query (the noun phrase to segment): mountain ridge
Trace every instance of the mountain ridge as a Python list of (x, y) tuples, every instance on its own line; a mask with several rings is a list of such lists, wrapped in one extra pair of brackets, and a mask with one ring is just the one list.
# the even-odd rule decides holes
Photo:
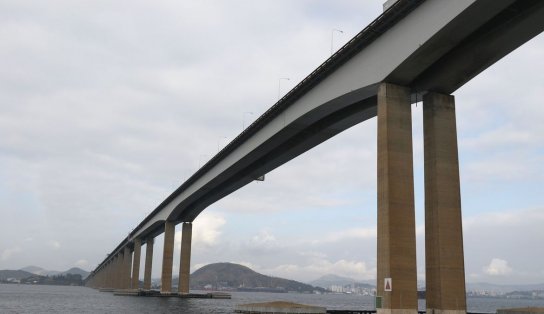
[[(21, 271), (25, 272), (29, 274), (27, 277), (31, 275), (47, 276), (51, 276), (64, 275), (70, 274), (75, 275), (73, 274), (81, 275), (84, 280), (90, 273), (90, 272), (84, 270), (78, 267), (73, 267), (65, 271), (47, 270), (41, 267), (30, 265), (16, 271)], [(21, 278), (15, 278), (17, 279), (23, 279)], [(5, 270), (0, 270), (1, 272)], [(16, 277), (9, 277), (14, 278)]]
[(191, 289), (237, 290), (240, 291), (269, 291), (284, 292), (293, 291), (305, 293), (312, 293), (317, 290), (323, 293), (324, 289), (293, 280), (269, 276), (258, 273), (247, 267), (242, 265), (231, 263), (213, 263), (202, 267), (191, 274)]
[(375, 280), (358, 280), (351, 278), (346, 277), (333, 274), (326, 274), (314, 280), (309, 282), (309, 284), (327, 289), (334, 285), (344, 286), (346, 285), (353, 284), (368, 288), (375, 288)]

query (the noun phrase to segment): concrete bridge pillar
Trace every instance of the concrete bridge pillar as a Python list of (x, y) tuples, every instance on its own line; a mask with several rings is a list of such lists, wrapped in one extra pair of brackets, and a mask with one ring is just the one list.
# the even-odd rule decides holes
[(417, 278), (414, 205), (412, 133), (410, 92), (408, 88), (387, 83), (383, 83), (379, 88), (377, 97), (378, 107), (378, 236), (377, 249), (378, 253), (377, 266), (377, 296), (381, 297), (382, 305), (377, 310), (378, 314), (417, 314), (418, 305), (417, 300)]
[(426, 295), (427, 313), (440, 313), (455, 314), (466, 313), (466, 299), (462, 226), (460, 184), (454, 96), (435, 93), (427, 93), (423, 99), (424, 127), (425, 214), (426, 283)]
[(100, 268), (98, 275), (98, 288), (103, 288), (105, 287), (105, 283), (104, 268)]
[(120, 252), (116, 255), (115, 260), (115, 289), (121, 289), (122, 287), (122, 277), (123, 279), (122, 272), (123, 268), (122, 270), (123, 253)]
[(163, 260), (162, 264), (161, 287), (161, 293), (170, 293), (172, 288), (172, 276), (173, 260), (174, 238), (175, 230), (175, 226), (173, 222), (166, 221), (165, 224), (164, 241)]
[(127, 245), (124, 249), (123, 260), (123, 274), (122, 289), (130, 289), (131, 281), (131, 274), (132, 258), (132, 254), (131, 250)]
[(145, 261), (144, 278), (144, 289), (146, 290), (150, 290), (151, 288), (152, 262), (153, 260), (153, 251), (154, 239), (150, 238), (146, 240), (146, 257)]
[(188, 222), (182, 224), (182, 239), (180, 257), (180, 265), (179, 278), (178, 293), (185, 294), (189, 293), (190, 281), (190, 266), (191, 252), (192, 230), (192, 223)]
[(141, 239), (137, 238), (134, 241), (134, 253), (132, 270), (132, 274), (131, 289), (138, 289), (139, 287), (139, 277), (140, 269), (141, 247)]
[(113, 261), (109, 260), (106, 265), (105, 269), (106, 281), (106, 288), (111, 288), (113, 287), (112, 278), (112, 262)]

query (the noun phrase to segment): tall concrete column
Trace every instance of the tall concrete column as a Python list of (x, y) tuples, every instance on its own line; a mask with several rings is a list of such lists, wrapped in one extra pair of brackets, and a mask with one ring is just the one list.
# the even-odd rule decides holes
[[(417, 314), (418, 305), (417, 300), (417, 278), (414, 205), (412, 134), (410, 92), (408, 88), (386, 83), (383, 83), (379, 88), (377, 101), (378, 106), (378, 225), (377, 296), (382, 298), (382, 307), (377, 310), (379, 314)], [(390, 279), (389, 290), (385, 286), (386, 278)]]
[(184, 294), (189, 293), (190, 281), (190, 267), (191, 251), (192, 229), (192, 223), (182, 223), (182, 239), (180, 257), (180, 264), (179, 279), (178, 292)]
[(423, 97), (424, 131), (425, 207), (425, 223), (426, 231), (425, 235), (426, 257), (426, 295), (427, 313), (446, 313), (451, 314), (466, 313), (466, 300), (463, 243), (460, 187), (458, 153), (456, 127), (455, 105), (454, 96), (435, 93), (428, 93)]
[(174, 240), (175, 226), (173, 222), (165, 221), (164, 243), (163, 258), (162, 264), (161, 287), (161, 293), (170, 293), (172, 288), (172, 278), (173, 258)]
[(146, 257), (145, 261), (144, 278), (144, 289), (146, 290), (150, 290), (151, 288), (152, 262), (153, 260), (153, 250), (154, 240), (155, 239), (151, 238), (146, 240)]
[(131, 250), (127, 245), (124, 249), (123, 266), (123, 289), (130, 289), (131, 283), (131, 274), (132, 258), (132, 254)]
[(120, 251), (120, 253), (118, 253), (116, 257), (115, 268), (115, 288), (118, 289), (122, 289), (123, 277), (123, 269), (122, 265), (123, 259), (123, 255)]
[(138, 289), (139, 287), (139, 277), (140, 269), (141, 247), (141, 239), (138, 238), (134, 240), (134, 253), (132, 271), (132, 277), (131, 288), (134, 289)]
[(105, 286), (105, 275), (104, 277), (105, 270), (103, 266), (99, 271), (99, 275), (98, 280), (99, 278), (99, 283), (98, 287), (100, 288), (104, 288)]
[(113, 287), (112, 278), (112, 262), (110, 259), (107, 263), (106, 268), (106, 288), (111, 288)]

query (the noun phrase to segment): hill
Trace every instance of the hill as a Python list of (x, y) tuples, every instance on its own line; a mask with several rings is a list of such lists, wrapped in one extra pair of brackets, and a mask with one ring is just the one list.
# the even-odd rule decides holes
[(81, 276), (84, 280), (90, 273), (82, 269), (77, 267), (73, 267), (66, 271), (58, 273), (61, 275), (69, 275), (67, 274), (76, 275), (81, 275)]
[(503, 293), (510, 293), (516, 291), (539, 291), (544, 290), (544, 284), (503, 284), (477, 283), (466, 283), (466, 287), (467, 291), (491, 291)]
[(27, 271), (21, 270), (0, 270), (0, 281), (6, 281), (9, 279), (13, 279), (20, 280), (29, 277), (33, 276), (33, 274)]
[[(334, 285), (338, 286), (355, 285), (362, 288), (374, 288), (375, 286), (374, 284), (370, 284), (370, 281), (360, 281), (350, 278), (329, 274), (321, 277), (313, 281), (309, 282), (309, 284), (327, 289)], [(371, 282), (375, 283), (375, 279)]]
[(23, 271), (29, 272), (29, 273), (42, 276), (68, 275), (69, 274), (76, 275), (80, 275), (84, 280), (89, 274), (89, 272), (77, 267), (70, 268), (69, 270), (65, 271), (46, 270), (46, 269), (36, 266), (28, 266), (21, 269)]
[(203, 267), (191, 274), (191, 289), (204, 289), (227, 290), (250, 291), (272, 291), (281, 292), (294, 291), (304, 293), (312, 293), (316, 290), (323, 291), (323, 289), (314, 287), (310, 285), (295, 281), (281, 278), (267, 276), (256, 272), (247, 267), (238, 264), (228, 263), (215, 263)]

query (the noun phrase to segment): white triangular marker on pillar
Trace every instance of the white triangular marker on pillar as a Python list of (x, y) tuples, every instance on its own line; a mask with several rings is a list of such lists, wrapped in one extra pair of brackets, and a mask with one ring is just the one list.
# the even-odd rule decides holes
[(384, 283), (384, 291), (388, 292), (392, 291), (392, 278), (385, 278)]

